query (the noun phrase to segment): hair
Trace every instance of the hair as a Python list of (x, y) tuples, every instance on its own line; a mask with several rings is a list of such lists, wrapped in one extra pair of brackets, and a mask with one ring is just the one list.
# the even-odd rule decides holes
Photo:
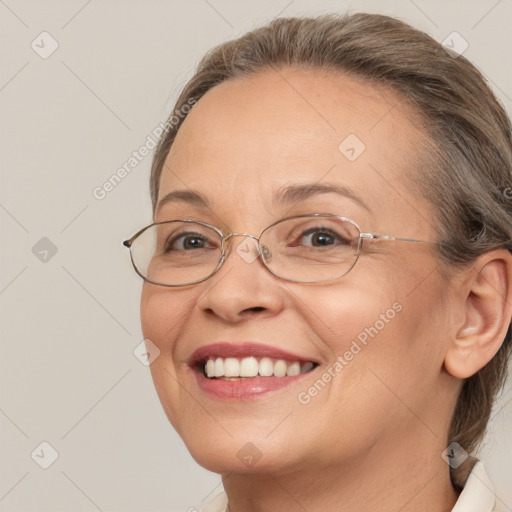
[[(279, 18), (236, 39), (222, 44), (208, 52), (200, 62), (195, 73), (183, 90), (169, 119), (174, 119), (160, 140), (153, 159), (150, 184), (152, 203), (155, 210), (159, 191), (159, 183), (165, 160), (187, 112), (185, 107), (198, 100), (210, 89), (225, 81), (248, 76), (269, 69), (279, 70), (288, 67), (311, 68), (340, 72), (392, 90), (419, 114), (426, 144), (418, 157), (424, 162), (411, 178), (419, 192), (433, 207), (438, 239), (448, 244), (438, 246), (439, 261), (451, 269), (466, 268), (480, 255), (492, 249), (505, 248), (512, 252), (512, 141), (510, 120), (480, 72), (465, 57), (450, 53), (431, 37), (401, 21), (384, 15), (356, 13), (343, 15), (330, 14), (314, 18)], [(454, 410), (447, 442), (457, 442), (469, 453), (473, 452), (482, 440), (496, 396), (504, 383), (512, 345), (510, 328), (496, 356), (476, 374), (463, 381)]]

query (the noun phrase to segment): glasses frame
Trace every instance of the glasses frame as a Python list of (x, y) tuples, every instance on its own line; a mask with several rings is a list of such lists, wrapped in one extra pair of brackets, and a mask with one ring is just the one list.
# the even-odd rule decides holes
[[(363, 245), (363, 240), (380, 240), (427, 244), (442, 245), (446, 245), (444, 242), (376, 234), (362, 231), (358, 224), (354, 221), (346, 217), (332, 214), (313, 213), (309, 214), (296, 215), (283, 218), (275, 222), (263, 229), (259, 236), (248, 233), (243, 233), (233, 232), (225, 235), (220, 228), (205, 222), (192, 219), (176, 219), (165, 221), (155, 222), (146, 226), (137, 232), (130, 238), (121, 243), (130, 250), (130, 258), (133, 266), (137, 274), (145, 281), (156, 285), (173, 288), (194, 285), (205, 281), (217, 273), (227, 259), (231, 251), (230, 239), (236, 236), (243, 236), (251, 238), (256, 241), (260, 258), (265, 268), (274, 276), (285, 281), (306, 284), (330, 282), (339, 279), (349, 273), (356, 264), (362, 251)], [(261, 245), (260, 240), (264, 233), (278, 224), (291, 219), (308, 218), (314, 218), (317, 217), (325, 217), (351, 223), (359, 231), (357, 251), (354, 261), (350, 267), (343, 273), (333, 278), (312, 281), (291, 279), (283, 277), (277, 274), (269, 267), (265, 257), (266, 247)], [(221, 253), (218, 264), (215, 268), (208, 276), (192, 282), (183, 284), (167, 284), (154, 281), (143, 275), (136, 266), (131, 248), (135, 240), (147, 230), (154, 226), (174, 222), (181, 222), (198, 224), (211, 229), (217, 233), (221, 239)]]

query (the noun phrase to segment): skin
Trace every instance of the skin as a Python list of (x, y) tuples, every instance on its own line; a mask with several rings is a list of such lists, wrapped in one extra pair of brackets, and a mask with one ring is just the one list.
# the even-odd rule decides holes
[[(246, 238), (236, 236), (229, 259), (214, 277), (195, 285), (172, 289), (145, 283), (141, 296), (142, 333), (162, 351), (150, 367), (155, 386), (168, 418), (198, 463), (222, 475), (232, 511), (430, 511), (450, 511), (458, 497), (450, 483), (449, 468), (440, 455), (446, 447), (449, 422), (461, 381), (479, 369), (497, 352), (510, 318), (510, 258), (504, 250), (486, 254), (470, 268), (445, 278), (431, 244), (367, 241), (355, 267), (338, 281), (310, 285), (282, 281), (269, 273), (259, 259), (249, 264), (233, 249)], [(391, 92), (333, 72), (283, 68), (225, 82), (207, 92), (186, 118), (168, 155), (160, 184), (160, 199), (175, 189), (197, 191), (209, 200), (209, 208), (179, 200), (165, 205), (154, 214), (157, 221), (188, 217), (206, 221), (228, 232), (260, 233), (265, 227), (289, 214), (330, 213), (354, 219), (363, 231), (424, 240), (435, 240), (433, 213), (429, 204), (407, 187), (408, 177), (418, 166), (418, 150), (424, 137), (413, 110)], [(229, 402), (204, 395), (186, 361), (197, 348), (218, 341), (252, 341), (274, 346), (319, 362), (319, 367), (289, 387), (251, 400)], [(299, 403), (298, 394), (307, 390), (366, 327), (372, 326), (396, 302), (403, 309), (306, 405)], [(368, 205), (369, 210), (349, 198), (328, 192), (285, 204), (273, 204), (272, 197), (281, 187), (292, 184), (334, 184), (347, 186)], [(354, 162), (349, 161), (337, 147), (348, 134), (356, 134), (367, 148)], [(262, 455), (254, 465), (246, 465), (238, 454), (250, 441)]]

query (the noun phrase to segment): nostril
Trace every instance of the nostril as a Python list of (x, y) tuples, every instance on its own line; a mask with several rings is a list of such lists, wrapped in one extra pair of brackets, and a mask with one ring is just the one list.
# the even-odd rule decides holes
[(265, 307), (257, 306), (258, 307), (253, 307), (243, 310), (243, 312), (256, 312), (265, 311), (266, 309)]

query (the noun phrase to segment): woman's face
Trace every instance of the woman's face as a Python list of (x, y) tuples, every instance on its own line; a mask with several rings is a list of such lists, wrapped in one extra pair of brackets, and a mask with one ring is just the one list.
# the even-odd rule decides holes
[[(453, 398), (444, 392), (448, 377), (442, 367), (448, 327), (448, 290), (438, 268), (432, 245), (385, 241), (365, 241), (359, 261), (349, 273), (336, 281), (318, 284), (302, 284), (280, 280), (268, 271), (259, 259), (247, 258), (251, 239), (235, 236), (231, 253), (219, 272), (202, 283), (175, 289), (144, 283), (141, 305), (143, 334), (161, 350), (150, 370), (166, 414), (196, 460), (214, 472), (286, 471), (351, 462), (371, 453), (374, 460), (411, 448), (411, 444), (443, 439)], [(366, 232), (427, 240), (434, 239), (434, 222), (428, 203), (407, 188), (407, 178), (418, 168), (417, 153), (423, 139), (411, 110), (391, 92), (341, 75), (319, 71), (288, 69), (225, 82), (207, 92), (186, 118), (169, 153), (161, 178), (159, 200), (171, 192), (182, 191), (157, 209), (155, 220), (192, 219), (208, 222), (228, 232), (260, 234), (264, 228), (284, 217), (312, 213), (328, 213), (351, 218)], [(278, 367), (307, 370), (311, 361), (316, 367), (297, 376), (208, 379), (197, 361), (233, 358), (240, 360), (253, 356), (259, 365), (263, 356), (271, 358), (270, 372)]]

